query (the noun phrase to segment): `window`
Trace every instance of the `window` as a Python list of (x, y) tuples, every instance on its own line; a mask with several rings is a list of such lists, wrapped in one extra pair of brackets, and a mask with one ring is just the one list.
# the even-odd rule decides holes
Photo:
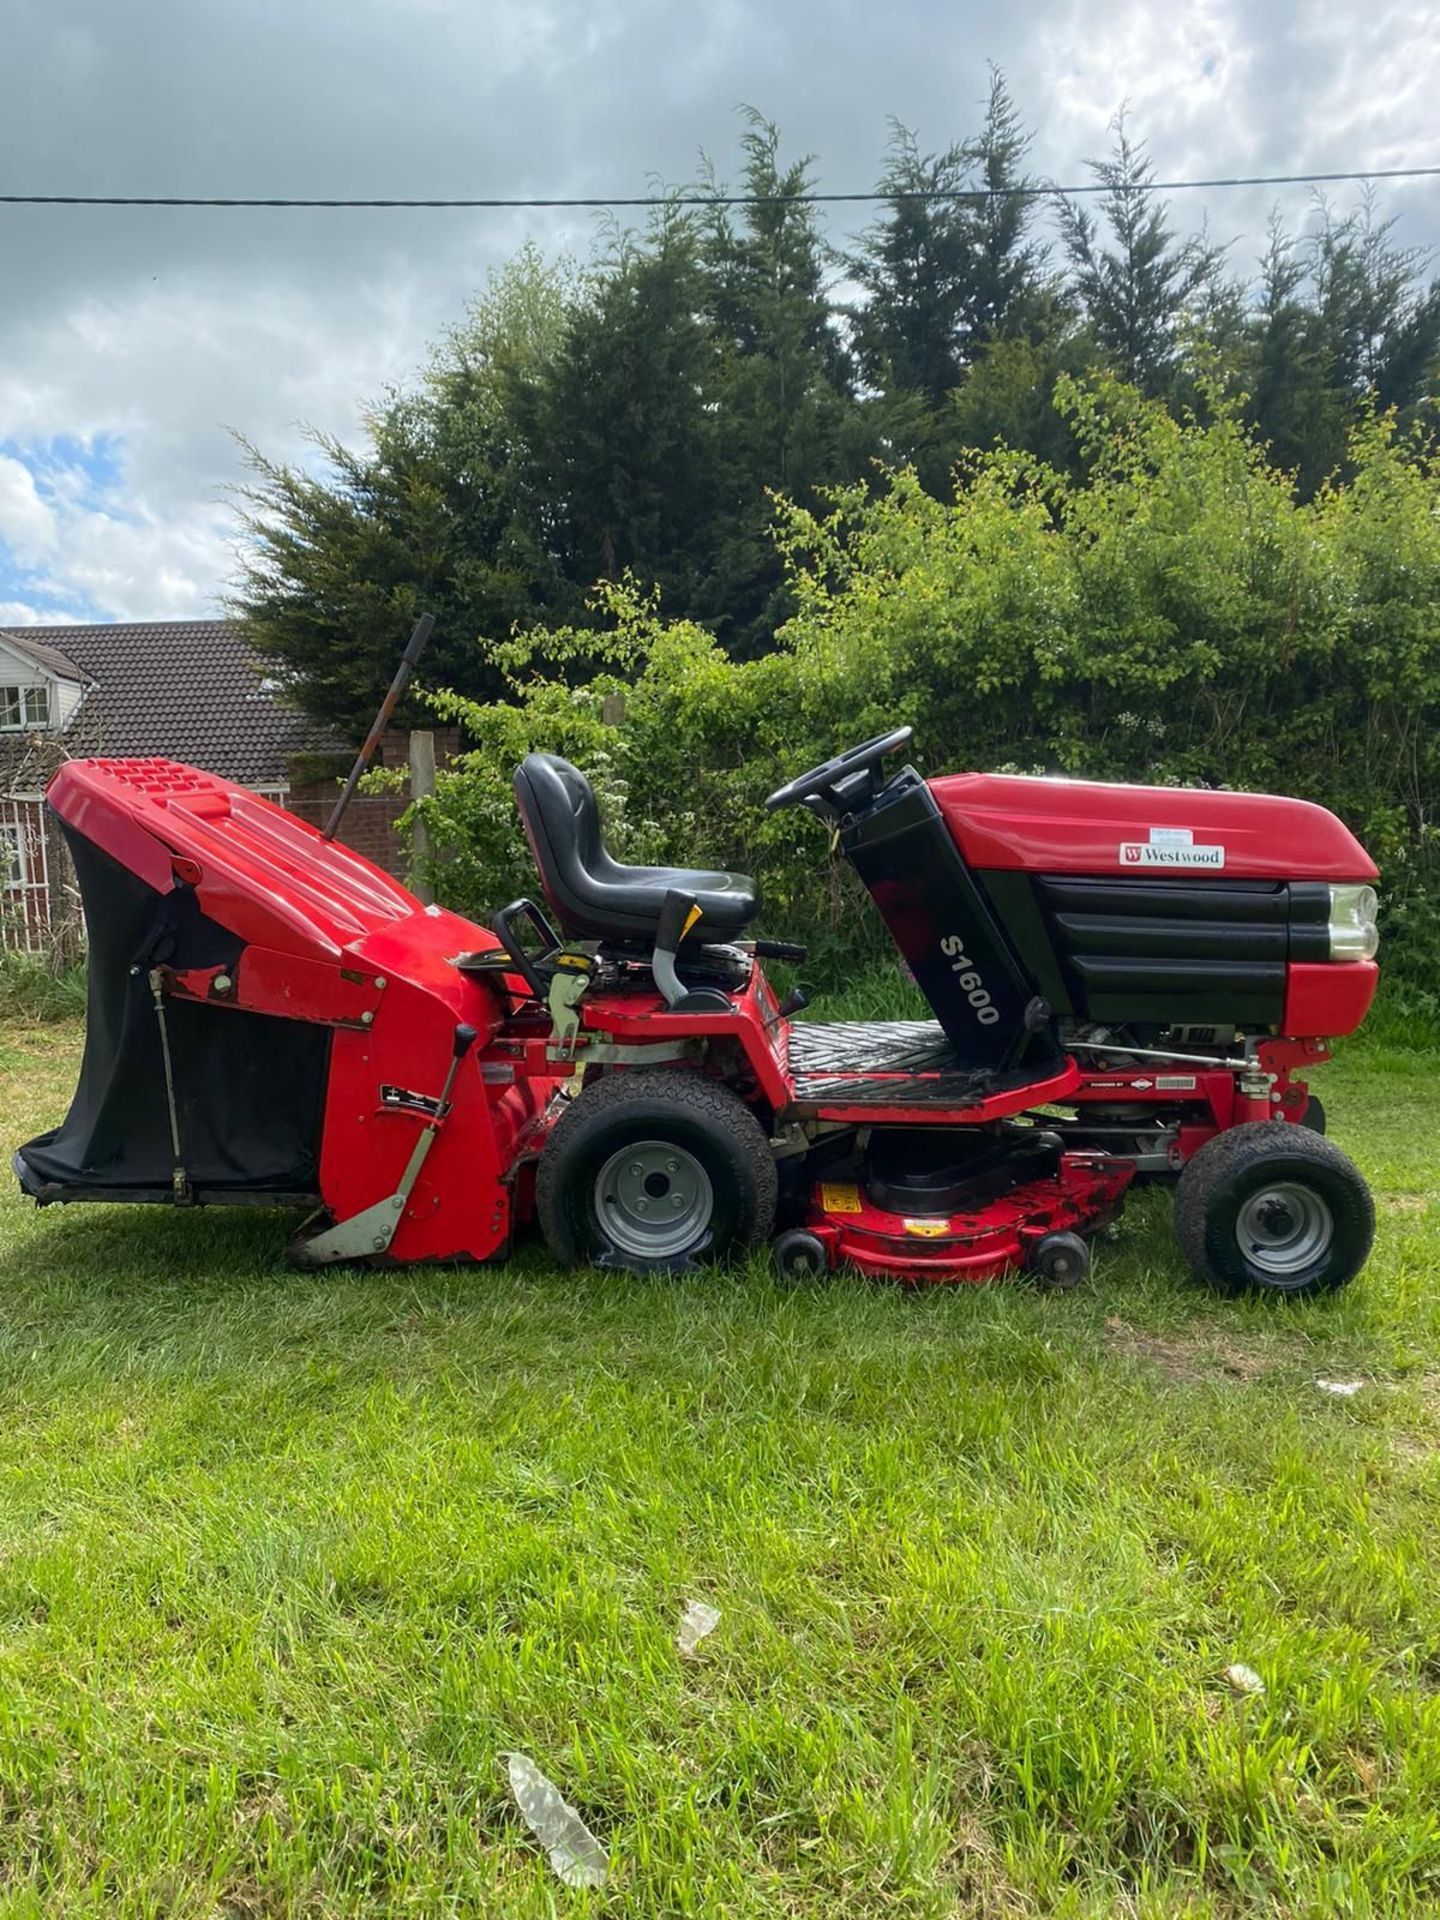
[(15, 822), (0, 822), (0, 889), (9, 890), (23, 887), (26, 883), (25, 838), (23, 825)]
[(49, 688), (44, 685), (32, 686), (0, 685), (0, 730), (44, 729), (50, 726), (50, 701)]

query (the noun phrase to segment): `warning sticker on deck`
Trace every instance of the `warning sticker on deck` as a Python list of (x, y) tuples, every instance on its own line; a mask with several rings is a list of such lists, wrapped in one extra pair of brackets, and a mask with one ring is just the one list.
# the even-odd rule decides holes
[(858, 1213), (864, 1210), (858, 1187), (853, 1184), (835, 1184), (821, 1183), (821, 1208), (828, 1213)]
[(907, 1234), (920, 1237), (933, 1238), (943, 1237), (948, 1231), (948, 1220), (920, 1217), (916, 1218), (908, 1217), (904, 1219), (904, 1227)]

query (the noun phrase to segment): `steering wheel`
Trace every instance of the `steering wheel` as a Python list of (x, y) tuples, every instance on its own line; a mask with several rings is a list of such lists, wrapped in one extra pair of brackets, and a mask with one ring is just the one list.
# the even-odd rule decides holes
[(913, 736), (913, 727), (904, 726), (877, 736), (839, 755), (788, 782), (770, 795), (765, 803), (768, 810), (802, 803), (814, 796), (823, 796), (838, 805), (832, 789), (852, 775), (877, 766), (887, 756), (908, 744)]

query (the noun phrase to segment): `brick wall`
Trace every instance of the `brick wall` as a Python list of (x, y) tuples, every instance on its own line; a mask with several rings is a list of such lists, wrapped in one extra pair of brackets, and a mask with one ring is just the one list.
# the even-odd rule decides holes
[[(356, 795), (346, 811), (337, 839), (403, 881), (408, 881), (408, 853), (394, 825), (409, 803), (407, 794), (388, 796)], [(288, 810), (319, 829), (325, 827), (344, 780), (333, 776), (292, 786), (284, 803)], [(409, 769), (409, 734), (403, 729), (390, 729), (382, 738), (371, 766)], [(457, 729), (435, 729), (437, 766), (444, 767), (460, 751)]]
[[(404, 882), (407, 878), (406, 850), (393, 825), (409, 803), (403, 797), (356, 796), (347, 809), (337, 839)], [(292, 789), (283, 803), (288, 811), (317, 828), (324, 829), (337, 798), (337, 787), (331, 782)]]

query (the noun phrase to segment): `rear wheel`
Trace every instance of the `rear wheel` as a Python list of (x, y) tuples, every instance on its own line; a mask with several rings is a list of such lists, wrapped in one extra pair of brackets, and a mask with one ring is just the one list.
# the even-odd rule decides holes
[(1221, 1133), (1200, 1149), (1186, 1167), (1176, 1188), (1174, 1221), (1177, 1239), (1194, 1274), (1226, 1291), (1301, 1295), (1335, 1290), (1347, 1284), (1363, 1266), (1374, 1238), (1374, 1204), (1365, 1181), (1348, 1157), (1323, 1135), (1284, 1120), (1244, 1124)]
[(579, 1094), (558, 1121), (540, 1158), (535, 1195), (541, 1228), (551, 1249), (566, 1265), (590, 1262), (647, 1271), (684, 1267), (770, 1237), (776, 1208), (776, 1167), (764, 1130), (745, 1104), (729, 1089), (678, 1068), (673, 1071), (629, 1071), (602, 1079)]

